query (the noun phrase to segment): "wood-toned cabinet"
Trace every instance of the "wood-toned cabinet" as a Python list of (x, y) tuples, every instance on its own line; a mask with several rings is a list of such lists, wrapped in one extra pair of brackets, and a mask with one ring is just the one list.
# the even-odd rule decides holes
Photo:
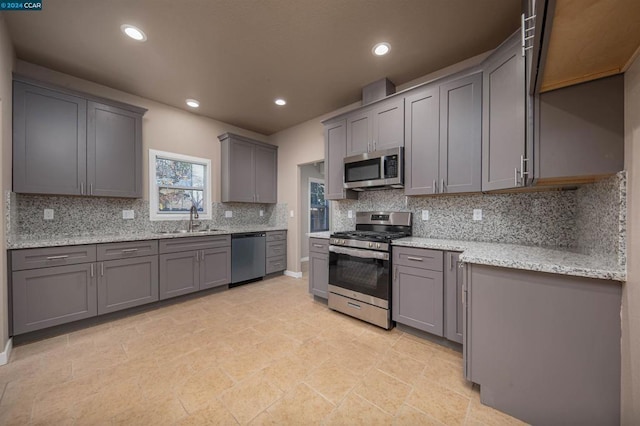
[(328, 299), (329, 259), (329, 239), (309, 238), (309, 270), (308, 274), (309, 284), (309, 293), (313, 295), (324, 299)]
[(238, 135), (230, 133), (226, 133), (218, 136), (221, 143), (221, 162), (222, 202), (277, 203), (277, 146), (271, 145)]
[(392, 311), (392, 319), (396, 322), (443, 337), (444, 324), (443, 267), (443, 255), (442, 251), (393, 246)]
[(15, 80), (13, 98), (13, 188), (15, 192), (45, 194), (103, 196), (138, 198), (142, 196), (142, 116), (146, 110), (133, 106), (105, 100), (29, 80)]
[(374, 106), (349, 114), (346, 119), (347, 133), (347, 156), (356, 155), (368, 152), (382, 150), (395, 147), (404, 146), (404, 97), (396, 97), (380, 102)]
[(160, 300), (166, 299), (194, 292), (200, 290), (228, 284), (231, 282), (231, 242), (229, 234), (219, 236), (178, 238), (174, 239), (161, 240), (159, 244), (159, 296)]
[(487, 191), (514, 188), (526, 184), (526, 119), (525, 58), (522, 54), (520, 32), (517, 32), (494, 51), (483, 65), (482, 153), (482, 190)]

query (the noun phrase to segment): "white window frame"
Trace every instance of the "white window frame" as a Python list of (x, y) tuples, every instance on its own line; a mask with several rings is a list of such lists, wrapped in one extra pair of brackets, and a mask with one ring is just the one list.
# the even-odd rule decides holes
[(205, 178), (203, 195), (204, 199), (203, 205), (204, 211), (198, 212), (199, 219), (208, 220), (212, 219), (211, 180), (211, 160), (209, 159), (162, 151), (149, 149), (149, 202), (150, 220), (155, 221), (168, 220), (166, 221), (177, 220), (190, 220), (190, 215), (188, 212), (184, 213), (162, 213), (158, 211), (158, 188), (156, 176), (156, 160), (158, 157), (166, 159), (201, 164), (205, 166)]
[[(326, 194), (326, 184), (324, 179), (317, 178), (313, 177), (309, 177), (308, 179), (307, 204), (308, 206), (306, 214), (307, 214), (307, 233), (311, 233), (311, 189), (312, 183), (320, 183), (325, 185), (325, 196)], [(331, 230), (331, 210), (329, 205), (330, 201), (325, 199), (327, 202), (327, 208), (329, 209), (328, 222), (328, 226)]]

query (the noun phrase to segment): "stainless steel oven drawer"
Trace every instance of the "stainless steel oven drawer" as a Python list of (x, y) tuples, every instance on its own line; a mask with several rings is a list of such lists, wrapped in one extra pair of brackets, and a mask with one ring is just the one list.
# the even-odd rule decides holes
[(362, 320), (386, 329), (391, 329), (390, 313), (389, 310), (377, 307), (330, 292), (329, 291), (328, 300), (328, 306), (332, 309)]

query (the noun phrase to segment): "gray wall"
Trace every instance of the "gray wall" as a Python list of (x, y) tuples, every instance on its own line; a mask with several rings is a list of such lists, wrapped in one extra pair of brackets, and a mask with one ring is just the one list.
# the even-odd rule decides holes
[(301, 226), (300, 241), (301, 252), (300, 257), (304, 258), (309, 256), (308, 239), (307, 234), (309, 227), (309, 217), (308, 213), (309, 209), (309, 177), (324, 179), (324, 174), (320, 172), (324, 170), (324, 162), (320, 162), (318, 163), (300, 165), (300, 198), (301, 202), (300, 217)]

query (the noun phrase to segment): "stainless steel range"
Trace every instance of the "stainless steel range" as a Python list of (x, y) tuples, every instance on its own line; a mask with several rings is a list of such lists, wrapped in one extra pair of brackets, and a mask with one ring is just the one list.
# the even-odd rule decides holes
[(328, 304), (330, 308), (363, 320), (387, 329), (392, 327), (390, 312), (391, 300), (391, 240), (411, 236), (411, 212), (357, 212), (356, 217), (356, 231), (351, 231), (334, 233), (330, 236), (329, 285)]

